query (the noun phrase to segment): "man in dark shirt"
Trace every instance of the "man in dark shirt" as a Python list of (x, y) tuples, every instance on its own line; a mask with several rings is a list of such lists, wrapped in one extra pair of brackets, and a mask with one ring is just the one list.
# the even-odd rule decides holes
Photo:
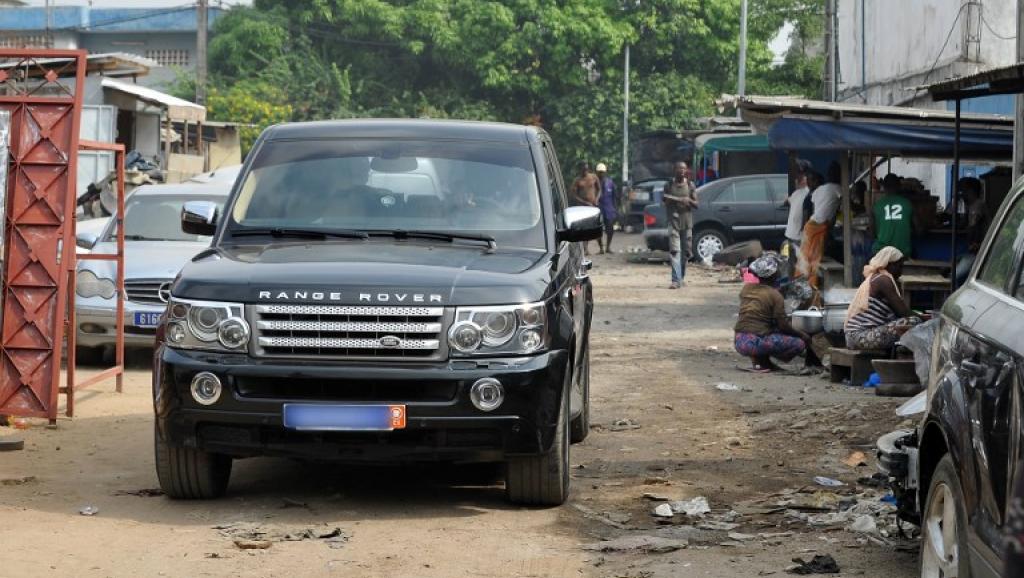
[(663, 197), (668, 224), (671, 270), (671, 283), (668, 289), (678, 289), (684, 282), (686, 261), (692, 259), (692, 229), (693, 225), (692, 212), (698, 205), (696, 189), (689, 177), (689, 169), (687, 163), (681, 161), (675, 164), (675, 178), (665, 186)]

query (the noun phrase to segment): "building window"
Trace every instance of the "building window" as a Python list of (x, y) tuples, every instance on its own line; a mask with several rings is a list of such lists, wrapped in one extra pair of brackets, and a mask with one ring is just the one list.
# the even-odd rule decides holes
[(45, 48), (51, 46), (46, 34), (24, 35), (16, 35), (4, 34), (0, 36), (0, 48)]
[(146, 50), (145, 57), (156, 61), (162, 66), (173, 67), (171, 66), (182, 67), (190, 67), (190, 54), (188, 50), (178, 49), (158, 49), (154, 50)]

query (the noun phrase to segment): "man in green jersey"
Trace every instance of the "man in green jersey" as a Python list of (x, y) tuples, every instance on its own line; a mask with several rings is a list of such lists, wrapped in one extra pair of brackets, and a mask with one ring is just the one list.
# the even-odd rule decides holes
[(876, 253), (882, 248), (888, 246), (894, 247), (909, 257), (911, 253), (911, 239), (913, 227), (913, 206), (910, 200), (903, 195), (901, 179), (897, 175), (890, 173), (883, 178), (882, 185), (883, 195), (874, 203), (872, 214), (875, 239), (872, 252)]

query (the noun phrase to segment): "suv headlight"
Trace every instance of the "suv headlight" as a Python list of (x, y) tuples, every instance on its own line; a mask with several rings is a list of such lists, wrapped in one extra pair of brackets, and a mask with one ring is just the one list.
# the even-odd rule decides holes
[(168, 304), (166, 333), (166, 340), (169, 346), (182, 348), (237, 351), (244, 350), (248, 344), (250, 336), (250, 329), (244, 318), (243, 305), (234, 303), (199, 301), (172, 298)]
[(78, 271), (76, 278), (76, 294), (81, 297), (85, 298), (100, 297), (104, 299), (110, 299), (114, 297), (116, 290), (114, 281), (110, 279), (98, 277), (94, 272), (87, 270)]
[(546, 312), (543, 302), (511, 306), (465, 307), (456, 309), (455, 320), (448, 334), (448, 340), (453, 355), (512, 354), (527, 354), (541, 351), (547, 347)]

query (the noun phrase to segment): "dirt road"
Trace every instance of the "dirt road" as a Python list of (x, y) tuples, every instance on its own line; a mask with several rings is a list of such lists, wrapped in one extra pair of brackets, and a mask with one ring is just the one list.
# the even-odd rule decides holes
[[(854, 533), (839, 511), (852, 507), (876, 509), (879, 496), (856, 482), (874, 471), (870, 448), (874, 438), (896, 425), (895, 403), (861, 389), (832, 385), (817, 377), (762, 376), (740, 372), (730, 343), (739, 286), (718, 283), (719, 272), (692, 271), (688, 287), (669, 292), (665, 266), (628, 264), (619, 254), (596, 257), (597, 307), (593, 340), (593, 431), (584, 444), (573, 447), (573, 493), (569, 505), (541, 511), (507, 506), (494, 468), (397, 467), (393, 468), (331, 467), (268, 459), (237, 461), (227, 499), (214, 502), (174, 502), (148, 491), (157, 487), (153, 466), (148, 369), (133, 369), (123, 395), (114, 394), (109, 384), (79, 395), (78, 416), (50, 430), (38, 424), (23, 432), (25, 451), (0, 454), (0, 578), (30, 576), (119, 577), (126, 576), (368, 576), (372, 577), (581, 576), (619, 577), (784, 575), (793, 558), (832, 554), (845, 576), (885, 574), (895, 578), (916, 574), (916, 544), (886, 534), (886, 515), (878, 516), (881, 532)], [(580, 547), (621, 536), (657, 536), (687, 547), (668, 553), (604, 553)], [(678, 515), (660, 525), (650, 513), (657, 504), (644, 493), (675, 500), (705, 496), (712, 510), (701, 519)], [(857, 450), (867, 453), (867, 465), (850, 467), (841, 461)], [(821, 475), (844, 481), (841, 488), (816, 487), (812, 477)], [(738, 385), (739, 391), (719, 391), (718, 383)], [(637, 237), (624, 236), (620, 247), (638, 243)], [(99, 509), (93, 516), (79, 514), (86, 505)]]

